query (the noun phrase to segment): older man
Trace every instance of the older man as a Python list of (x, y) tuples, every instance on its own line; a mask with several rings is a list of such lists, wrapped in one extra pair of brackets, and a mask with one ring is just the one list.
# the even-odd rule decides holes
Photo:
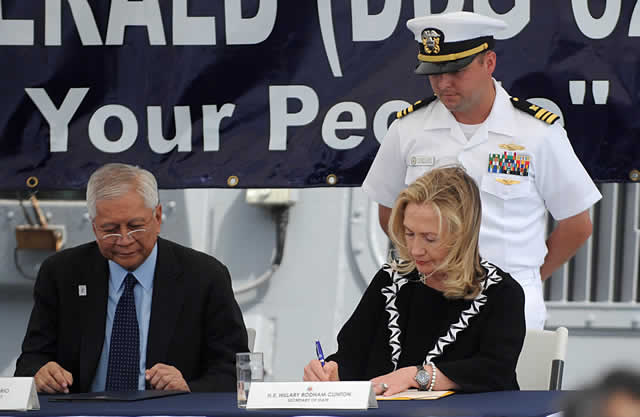
[(146, 170), (123, 164), (107, 164), (92, 174), (87, 186), (87, 204), (96, 241), (59, 252), (47, 259), (40, 269), (34, 290), (34, 306), (15, 371), (15, 376), (34, 376), (38, 392), (128, 391), (149, 389), (195, 391), (235, 391), (235, 353), (247, 351), (247, 335), (241, 312), (233, 295), (229, 273), (224, 265), (212, 257), (159, 237), (163, 220), (155, 177)]

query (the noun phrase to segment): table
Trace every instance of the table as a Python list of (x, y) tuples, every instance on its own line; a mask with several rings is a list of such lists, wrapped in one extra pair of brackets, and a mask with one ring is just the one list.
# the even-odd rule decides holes
[(520, 417), (534, 417), (552, 414), (560, 410), (570, 391), (505, 391), (498, 392), (471, 394), (456, 394), (436, 400), (386, 401), (378, 401), (379, 409), (359, 410), (255, 410), (246, 410), (236, 408), (236, 393), (193, 393), (134, 402), (49, 402), (46, 394), (39, 397), (41, 409), (37, 411), (17, 412), (0, 412), (0, 416), (8, 415), (23, 417), (48, 416), (241, 416), (245, 417), (252, 416), (390, 416), (398, 417), (439, 416), (495, 417), (499, 416)]

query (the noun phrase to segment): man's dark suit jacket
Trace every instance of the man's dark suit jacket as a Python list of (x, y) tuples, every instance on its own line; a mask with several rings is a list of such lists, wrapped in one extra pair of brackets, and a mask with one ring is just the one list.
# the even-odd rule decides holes
[[(247, 334), (241, 312), (232, 292), (230, 276), (226, 267), (213, 257), (158, 237), (158, 253), (154, 279), (146, 358), (147, 370), (157, 363), (172, 365), (179, 369), (192, 391), (236, 391), (235, 356), (236, 352), (247, 352)], [(93, 242), (65, 250), (50, 257), (42, 264), (34, 289), (34, 305), (20, 355), (16, 365), (15, 376), (32, 376), (47, 362), (54, 361), (73, 374), (72, 392), (90, 392), (103, 345), (105, 334), (109, 274), (108, 261), (100, 254), (97, 243)], [(86, 296), (80, 295), (80, 285), (86, 286)]]

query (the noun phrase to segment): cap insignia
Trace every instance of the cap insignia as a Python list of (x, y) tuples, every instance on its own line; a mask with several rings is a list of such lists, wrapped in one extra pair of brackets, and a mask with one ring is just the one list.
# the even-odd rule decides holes
[(421, 36), (424, 50), (427, 54), (437, 54), (441, 51), (440, 41), (444, 42), (444, 36), (441, 32), (434, 29), (424, 29)]

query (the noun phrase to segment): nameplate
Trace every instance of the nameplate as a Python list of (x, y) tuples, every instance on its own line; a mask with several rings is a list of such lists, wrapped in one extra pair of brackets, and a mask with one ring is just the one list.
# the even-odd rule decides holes
[(435, 158), (434, 156), (430, 156), (416, 155), (417, 156), (412, 156), (409, 161), (409, 166), (415, 167), (416, 166), (433, 166), (435, 163)]
[(340, 381), (338, 382), (252, 382), (247, 402), (246, 409), (357, 409), (362, 410), (378, 407), (371, 381)]
[(0, 377), (0, 410), (39, 410), (40, 406), (35, 385), (34, 377)]

